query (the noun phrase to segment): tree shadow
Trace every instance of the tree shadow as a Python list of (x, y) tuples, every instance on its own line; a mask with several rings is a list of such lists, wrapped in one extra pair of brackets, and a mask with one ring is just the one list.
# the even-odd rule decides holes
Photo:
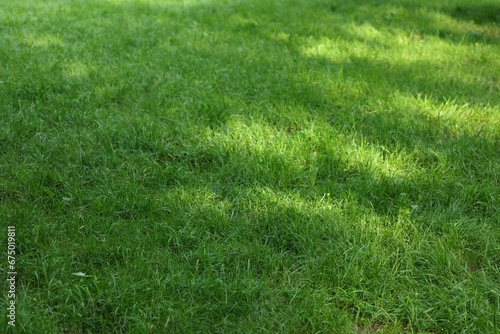
[(452, 9), (448, 9), (451, 17), (462, 20), (469, 21), (473, 21), (474, 23), (483, 25), (486, 24), (492, 24), (496, 25), (500, 23), (500, 4), (491, 2), (493, 3), (479, 4), (470, 4), (458, 5)]
[[(238, 116), (262, 119), (272, 127), (291, 135), (300, 134), (309, 122), (322, 122), (344, 135), (353, 137), (360, 143), (365, 140), (383, 155), (393, 151), (420, 152), (413, 160), (414, 165), (429, 168), (439, 161), (451, 166), (465, 163), (471, 168), (478, 159), (477, 148), (483, 148), (493, 153), (495, 143), (471, 131), (457, 132), (454, 119), (441, 117), (428, 110), (443, 104), (482, 107), (499, 104), (493, 69), (490, 80), (478, 80), (474, 68), (448, 71), (451, 65), (424, 55), (414, 60), (395, 61), (375, 56), (387, 47), (372, 29), (402, 30), (408, 39), (401, 47), (419, 49), (411, 37), (417, 31), (439, 31), (432, 24), (452, 25), (447, 21), (430, 23), (443, 6), (393, 2), (368, 2), (356, 7), (356, 15), (344, 18), (342, 12), (355, 4), (330, 4), (325, 1), (317, 1), (310, 5), (314, 10), (307, 12), (315, 27), (289, 24), (282, 20), (287, 14), (301, 15), (301, 3), (295, 1), (287, 5), (271, 2), (268, 7), (253, 7), (250, 3), (225, 7), (209, 3), (181, 7), (164, 4), (136, 3), (108, 4), (104, 13), (108, 15), (121, 15), (122, 6), (133, 6), (139, 19), (121, 27), (95, 26), (93, 32), (98, 38), (91, 42), (103, 47), (98, 56), (109, 54), (109, 62), (89, 61), (86, 67), (78, 61), (61, 66), (57, 63), (48, 68), (45, 76), (52, 78), (42, 83), (33, 82), (19, 89), (14, 99), (43, 98), (49, 110), (59, 98), (74, 94), (73, 105), (82, 106), (82, 98), (95, 108), (131, 108), (147, 112), (161, 105), (165, 113), (157, 116), (168, 122), (176, 122), (180, 114), (200, 125), (219, 133), (226, 131), (230, 120)], [(357, 167), (350, 171), (349, 162), (324, 145), (318, 173), (318, 184), (324, 183), (323, 192), (355, 175), (362, 175), (372, 190), (367, 192), (365, 186), (346, 187), (364, 197), (382, 214), (396, 213), (399, 193), (414, 193), (424, 186), (416, 180), (377, 179), (373, 171)], [(166, 35), (154, 35), (151, 28), (157, 24), (146, 19), (159, 13), (190, 24), (189, 33), (197, 43), (186, 45), (178, 42), (174, 30), (182, 24), (173, 20), (165, 24)], [(320, 41), (342, 44), (355, 42), (355, 48), (366, 48), (360, 55), (332, 56), (333, 51), (308, 53), (308, 48), (320, 48)], [(184, 148), (174, 145), (163, 157), (176, 157), (193, 165), (210, 165), (205, 156), (195, 153), (183, 158)], [(279, 187), (274, 181), (280, 178), (269, 170), (253, 173), (254, 181)], [(144, 69), (142, 82), (129, 81), (126, 73), (136, 71), (137, 65)], [(141, 59), (146, 48), (155, 55), (156, 63), (136, 63), (133, 59)], [(125, 130), (117, 133), (113, 146), (118, 147), (127, 141), (119, 138), (127, 136)], [(104, 44), (117, 28), (122, 32), (112, 46)], [(137, 143), (131, 146), (153, 151), (161, 149), (154, 145)], [(136, 132), (138, 124), (124, 121), (123, 126)], [(82, 96), (77, 92), (84, 87), (92, 92), (89, 96)], [(258, 53), (238, 42), (243, 39), (257, 49)], [(213, 64), (208, 72), (198, 71), (207, 63)], [(278, 156), (270, 165), (285, 165)], [(169, 59), (182, 57), (189, 66)], [(109, 81), (101, 72), (108, 73), (116, 82)], [(434, 190), (450, 188), (450, 184), (443, 184)], [(283, 110), (294, 111), (292, 116), (283, 115)], [(490, 7), (482, 7), (481, 12), (489, 12)], [(99, 83), (90, 89), (88, 82)], [(245, 156), (239, 156), (236, 161), (245, 161)], [(452, 32), (464, 39), (459, 30)], [(349, 170), (339, 173), (328, 169)], [(360, 27), (372, 27), (367, 30), (356, 30)], [(61, 36), (62, 43), (71, 44)], [(226, 152), (225, 157), (236, 153)], [(478, 61), (477, 66), (486, 67)]]

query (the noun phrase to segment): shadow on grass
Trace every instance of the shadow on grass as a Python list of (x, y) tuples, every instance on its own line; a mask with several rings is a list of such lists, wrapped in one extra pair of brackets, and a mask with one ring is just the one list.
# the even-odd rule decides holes
[[(186, 7), (143, 3), (106, 4), (103, 15), (126, 15), (123, 6), (131, 6), (137, 14), (136, 19), (119, 26), (98, 25), (91, 31), (77, 29), (67, 42), (62, 35), (46, 49), (71, 45), (71, 40), (98, 36), (91, 42), (98, 48), (97, 55), (87, 61), (80, 59), (62, 65), (56, 60), (41, 72), (40, 81), (24, 82), (15, 89), (13, 100), (29, 103), (42, 102), (40, 116), (55, 124), (71, 127), (86, 116), (76, 110), (89, 107), (106, 110), (115, 115), (125, 109), (138, 114), (137, 121), (123, 121), (123, 129), (108, 135), (109, 150), (150, 151), (160, 163), (180, 163), (201, 174), (218, 172), (225, 164), (218, 154), (233, 162), (226, 182), (233, 186), (256, 183), (279, 188), (284, 175), (291, 178), (304, 172), (298, 167), (280, 175), (289, 161), (277, 155), (254, 158), (282, 168), (251, 171), (245, 180), (238, 176), (237, 162), (247, 161), (248, 157), (221, 148), (193, 151), (173, 142), (186, 141), (199, 146), (189, 137), (196, 129), (168, 134), (168, 148), (145, 142), (144, 138), (154, 142), (154, 136), (145, 136), (156, 118), (182, 129), (181, 114), (201, 127), (220, 133), (225, 132), (231, 119), (238, 117), (260, 118), (276, 129), (292, 136), (300, 135), (311, 122), (323, 122), (338, 132), (355, 139), (355, 145), (365, 142), (380, 154), (382, 162), (385, 155), (398, 151), (419, 152), (412, 160), (413, 165), (428, 171), (438, 164), (443, 165), (442, 179), (423, 181), (413, 178), (387, 176), (382, 178), (361, 162), (356, 165), (319, 140), (311, 140), (311, 146), (320, 156), (315, 184), (320, 198), (325, 193), (352, 193), (365, 205), (373, 207), (378, 214), (398, 215), (400, 206), (418, 205), (429, 208), (435, 203), (450, 207), (464, 180), (471, 186), (488, 178), (490, 170), (479, 170), (474, 166), (479, 162), (485, 164), (497, 151), (494, 140), (481, 137), (481, 131), (456, 131), (457, 122), (449, 118), (441, 118), (428, 110), (444, 104), (455, 105), (458, 114), (462, 105), (481, 107), (498, 104), (495, 79), (478, 81), (473, 69), (448, 71), (449, 65), (427, 56), (420, 59), (393, 61), (370, 56), (385, 49), (384, 42), (355, 30), (360, 26), (401, 31), (408, 48), (415, 48), (413, 37), (416, 33), (427, 33), (447, 41), (440, 32), (446, 27), (455, 40), (475, 42), (452, 17), (471, 12), (482, 17), (481, 23), (496, 23), (487, 6), (472, 10), (458, 6), (448, 16), (449, 8), (434, 4), (364, 2), (362, 6), (315, 1), (304, 14), (311, 18), (309, 24), (285, 20), (287, 13), (299, 17), (303, 3), (291, 2), (286, 6), (277, 2), (255, 8), (250, 2), (226, 6), (208, 3)], [(366, 49), (361, 55), (332, 59), (324, 55), (308, 55), (304, 48), (305, 43), (317, 44), (324, 38)], [(495, 192), (491, 186), (482, 184), (463, 210), (486, 218), (496, 213), (490, 194)], [(194, 42), (189, 46), (183, 45), (174, 31), (182, 26), (177, 20), (189, 26), (188, 35)], [(471, 174), (465, 176), (459, 169), (456, 179), (446, 177), (444, 170), (465, 165)], [(157, 23), (147, 20), (159, 13), (167, 19), (160, 35), (154, 33)], [(143, 69), (140, 83), (127, 76), (137, 71), (137, 67)], [(142, 122), (150, 110), (157, 110), (146, 127)], [(154, 62), (143, 62), (145, 49), (153, 55)], [(39, 125), (26, 128), (26, 135), (35, 134)], [(355, 14), (344, 16), (350, 6), (356, 6)], [(482, 42), (495, 44), (496, 40), (483, 36)], [(113, 33), (117, 34), (111, 45), (105, 44)], [(95, 128), (92, 117), (83, 123)], [(258, 51), (245, 47), (241, 40), (255, 47)], [(98, 161), (86, 161), (90, 167), (99, 165)], [(292, 116), (285, 115), (282, 110), (291, 110)], [(156, 134), (164, 138), (159, 127)]]
[[(324, 35), (317, 36), (316, 26), (338, 26), (325, 3), (316, 1), (317, 10), (307, 14), (316, 19), (312, 27), (287, 25), (273, 18), (273, 10), (277, 13), (285, 9), (270, 4), (269, 12), (260, 12), (249, 5), (225, 10), (217, 6), (195, 7), (186, 10), (185, 14), (194, 18), (211, 13), (219, 13), (221, 22), (215, 20), (210, 24), (197, 23), (205, 34), (217, 34), (220, 29), (232, 32), (221, 38), (223, 42), (200, 48), (197, 52), (198, 56), (189, 58), (192, 66), (202, 68), (205, 61), (220, 65), (221, 69), (208, 73), (189, 73), (196, 76), (196, 84), (207, 89), (200, 99), (206, 103), (188, 102), (202, 124), (222, 132), (231, 118), (247, 108), (276, 128), (294, 134), (304, 130), (303, 125), (287, 121), (287, 115), (272, 113), (273, 108), (287, 106), (299, 109), (303, 120), (324, 121), (333, 128), (365, 141), (377, 149), (416, 151), (425, 152), (413, 162), (427, 169), (440, 162), (450, 168), (459, 165), (475, 170), (473, 175), (458, 175), (458, 179), (472, 183), (487, 179), (489, 171), (480, 171), (473, 167), (479, 161), (485, 162), (490, 159), (478, 152), (489, 152), (493, 155), (496, 150), (494, 141), (482, 137), (480, 132), (457, 132), (455, 121), (424, 112), (411, 104), (419, 101), (418, 97), (429, 101), (428, 109), (446, 103), (457, 106), (457, 114), (463, 105), (489, 106), (498, 104), (498, 97), (495, 93), (496, 81), (475, 82), (467, 79), (475, 77), (473, 71), (447, 71), (447, 65), (428, 57), (420, 60), (395, 62), (373, 59), (369, 56), (351, 57), (342, 62), (332, 61), (326, 58), (305, 56), (300, 42), (289, 41), (277, 42), (275, 36), (283, 32), (303, 42), (311, 33), (314, 39), (325, 37), (364, 43), (375, 52), (384, 44), (357, 37), (345, 29), (339, 33), (325, 28)], [(325, 183), (322, 191), (328, 192), (328, 188), (356, 174), (366, 183), (347, 187), (367, 204), (371, 203), (378, 213), (398, 215), (401, 194), (410, 194), (404, 200), (408, 206), (412, 203), (438, 203), (445, 206), (453, 205), (454, 196), (461, 188), (453, 179), (430, 180), (425, 184), (417, 179), (386, 178), (381, 180), (368, 169), (348, 170), (349, 162), (331, 150), (320, 153), (326, 156), (319, 167), (317, 184)], [(425, 6), (414, 4), (395, 5), (387, 2), (381, 10), (376, 4), (360, 6), (354, 18), (343, 17), (340, 24), (367, 24), (379, 28), (386, 24), (393, 29), (403, 30), (410, 40), (415, 31), (448, 40), (442, 33), (446, 26), (452, 41), (479, 41), (450, 22), (451, 18), (436, 17), (446, 12), (446, 8), (437, 8), (427, 11)], [(466, 212), (478, 212), (480, 217), (490, 217), (495, 214), (494, 205), (489, 195), (495, 190), (489, 186), (484, 185), (483, 191), (478, 190), (476, 198), (470, 199)], [(234, 185), (255, 181), (261, 184), (278, 187), (279, 173), (260, 170), (251, 172), (252, 177), (245, 181), (238, 180)], [(227, 49), (239, 39), (247, 39), (263, 50), (260, 56), (252, 58), (252, 50)], [(276, 156), (268, 163), (274, 166), (285, 166), (288, 162)], [(203, 156), (192, 156), (190, 164), (207, 165)], [(411, 102), (398, 107), (398, 96), (408, 97)], [(253, 66), (253, 71), (238, 70), (241, 64)], [(483, 36), (483, 43), (496, 43), (496, 39)], [(284, 58), (276, 57), (273, 52), (264, 50), (281, 50)], [(342, 5), (337, 5), (333, 15), (341, 15)], [(300, 4), (289, 4), (299, 9), (286, 8), (292, 12), (300, 11)], [(345, 176), (332, 171), (332, 169), (348, 171)], [(246, 161), (246, 156), (238, 156), (233, 161)], [(258, 101), (267, 101), (266, 105), (255, 107)], [(384, 95), (388, 91), (394, 91), (394, 97)], [(225, 156), (230, 157), (236, 153), (226, 152)], [(215, 171), (223, 166), (215, 164)], [(240, 84), (236, 87), (231, 85), (236, 82)]]
[(449, 11), (450, 15), (454, 18), (467, 21), (472, 21), (477, 24), (500, 24), (500, 5), (497, 3), (490, 2), (492, 3), (478, 4), (470, 4), (458, 5)]

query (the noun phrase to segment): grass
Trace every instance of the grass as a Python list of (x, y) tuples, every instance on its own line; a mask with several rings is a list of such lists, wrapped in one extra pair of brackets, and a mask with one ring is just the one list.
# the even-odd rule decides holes
[(17, 309), (15, 329), (2, 316), (0, 326), (12, 333), (35, 333), (497, 333), (500, 328), (500, 224), (499, 214), (500, 132), (500, 47), (499, 6), (493, 1), (424, 1), (249, 0), (106, 0), (29, 1), (0, 3), (0, 219), (3, 223), (2, 244), (7, 245), (7, 224), (16, 226)]

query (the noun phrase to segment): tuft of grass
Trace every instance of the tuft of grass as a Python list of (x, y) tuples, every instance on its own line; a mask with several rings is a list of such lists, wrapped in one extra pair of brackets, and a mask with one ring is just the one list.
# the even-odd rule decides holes
[[(490, 1), (380, 1), (214, 0), (66, 0), (1, 2), (0, 8), (0, 222), (16, 226), (16, 328), (7, 326), (7, 317), (0, 318), (0, 328), (13, 333), (179, 333), (209, 332), (292, 333), (496, 333), (500, 327), (500, 228), (499, 224), (500, 124), (498, 5)], [(3, 246), (7, 244), (7, 230), (0, 234)]]

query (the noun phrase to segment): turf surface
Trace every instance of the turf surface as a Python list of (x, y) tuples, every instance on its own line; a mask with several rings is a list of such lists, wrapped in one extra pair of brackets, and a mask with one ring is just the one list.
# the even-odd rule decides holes
[[(500, 221), (499, 217), (500, 129), (500, 6), (495, 1), (257, 0), (107, 0), (1, 1), (0, 7), (0, 201), (1, 243), (7, 253), (7, 225), (16, 227), (16, 327), (8, 326), (9, 317), (1, 316), (0, 327), (14, 333), (497, 333), (500, 327)], [(7, 258), (0, 266), (7, 277)], [(5, 311), (9, 301), (7, 296), (0, 303)]]

